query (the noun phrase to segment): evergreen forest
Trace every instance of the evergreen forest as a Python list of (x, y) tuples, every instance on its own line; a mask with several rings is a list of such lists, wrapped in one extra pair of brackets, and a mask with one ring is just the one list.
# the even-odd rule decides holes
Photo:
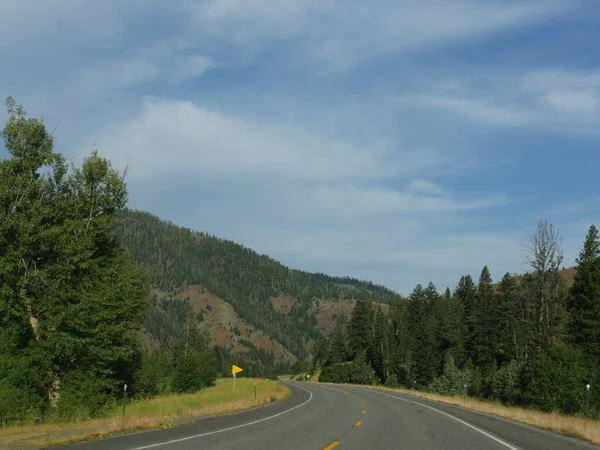
[(530, 270), (523, 275), (506, 274), (494, 285), (487, 266), (483, 268), (477, 281), (468, 275), (461, 277), (453, 291), (439, 292), (433, 284), (417, 285), (407, 299), (392, 299), (387, 315), (377, 303), (359, 300), (345, 327), (339, 327), (326, 339), (319, 340), (313, 349), (312, 358), (303, 362), (303, 370), (320, 373), (320, 382), (379, 384), (423, 390), (444, 395), (465, 395), (567, 414), (583, 414), (586, 402), (586, 384), (590, 384), (590, 415), (600, 416), (600, 303), (600, 238), (596, 226), (590, 226), (577, 261), (574, 282), (570, 287), (561, 273), (562, 257), (560, 232), (551, 224), (540, 221), (527, 249)]

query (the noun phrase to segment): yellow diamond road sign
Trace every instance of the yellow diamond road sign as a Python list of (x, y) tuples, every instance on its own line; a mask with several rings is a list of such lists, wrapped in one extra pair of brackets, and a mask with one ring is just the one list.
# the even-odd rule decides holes
[(243, 369), (235, 365), (232, 365), (232, 374), (234, 375), (238, 373), (243, 371)]

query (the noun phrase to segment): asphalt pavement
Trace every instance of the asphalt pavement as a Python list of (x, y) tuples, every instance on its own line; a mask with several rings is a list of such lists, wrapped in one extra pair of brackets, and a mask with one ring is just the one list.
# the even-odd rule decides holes
[(70, 450), (140, 450), (153, 449), (176, 450), (276, 450), (384, 450), (389, 449), (426, 450), (567, 450), (600, 449), (599, 447), (580, 440), (542, 430), (510, 420), (453, 406), (372, 389), (311, 383), (288, 383), (293, 395), (287, 400), (240, 413), (197, 420), (191, 424), (166, 430), (148, 431), (63, 447)]

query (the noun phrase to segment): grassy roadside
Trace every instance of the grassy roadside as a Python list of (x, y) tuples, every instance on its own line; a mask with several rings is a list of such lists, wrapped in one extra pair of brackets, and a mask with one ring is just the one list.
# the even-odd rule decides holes
[[(188, 418), (192, 418), (236, 412), (259, 406), (288, 397), (292, 392), (284, 385), (271, 381), (240, 378), (236, 380), (235, 393), (232, 392), (232, 379), (218, 379), (216, 386), (191, 394), (162, 396), (147, 400), (136, 400), (128, 404), (125, 417), (122, 416), (122, 409), (115, 410), (109, 418), (68, 423), (50, 423), (35, 425), (0, 428), (0, 449), (34, 449), (66, 444), (109, 436), (114, 434), (145, 429), (152, 429), (172, 427)], [(254, 396), (254, 388), (256, 382), (256, 400)]]
[(583, 439), (600, 445), (600, 420), (588, 420), (586, 429), (584, 417), (568, 416), (556, 413), (547, 413), (535, 410), (518, 407), (506, 406), (498, 402), (484, 401), (468, 397), (464, 398), (460, 396), (446, 396), (399, 388), (391, 388), (379, 386), (353, 385), (347, 384), (335, 384), (335, 386), (353, 386), (401, 393), (414, 397), (426, 399), (454, 405), (477, 411), (483, 412), (514, 420), (543, 429)]

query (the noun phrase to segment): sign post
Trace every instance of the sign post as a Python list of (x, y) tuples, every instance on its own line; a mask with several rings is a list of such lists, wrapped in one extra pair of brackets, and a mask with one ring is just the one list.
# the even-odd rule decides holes
[(124, 384), (123, 397), (123, 417), (125, 417), (126, 406), (127, 394), (127, 384)]
[(584, 431), (587, 431), (587, 423), (589, 415), (589, 403), (590, 387), (591, 387), (589, 383), (586, 386), (586, 405), (585, 420)]
[(236, 392), (235, 391), (236, 375), (236, 374), (243, 371), (243, 369), (242, 368), (235, 365), (232, 365), (232, 373), (234, 380), (233, 384), (233, 388), (232, 393)]

